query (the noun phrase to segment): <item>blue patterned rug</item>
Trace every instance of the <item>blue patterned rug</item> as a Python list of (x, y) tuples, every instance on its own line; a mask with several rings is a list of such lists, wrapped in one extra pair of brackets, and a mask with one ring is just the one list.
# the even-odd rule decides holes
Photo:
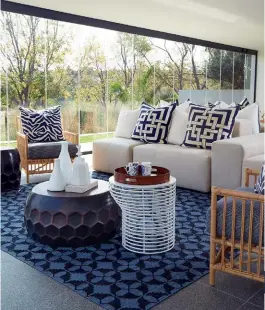
[[(210, 205), (210, 195), (185, 189), (177, 188), (176, 215), (176, 243), (174, 248), (166, 253), (155, 255), (146, 255), (136, 254), (128, 251), (121, 246), (121, 236), (117, 235), (107, 243), (79, 248), (71, 248), (61, 247), (53, 248), (34, 241), (28, 237), (23, 226), (23, 216), (25, 200), (34, 184), (21, 186), (21, 190), (2, 193), (1, 197), (2, 211), (1, 224), (2, 250), (21, 260), (90, 300), (109, 310), (120, 309), (130, 310), (149, 309), (208, 273), (209, 261), (209, 236), (205, 231), (205, 221), (207, 209)], [(109, 175), (94, 172), (93, 178), (108, 180)]]

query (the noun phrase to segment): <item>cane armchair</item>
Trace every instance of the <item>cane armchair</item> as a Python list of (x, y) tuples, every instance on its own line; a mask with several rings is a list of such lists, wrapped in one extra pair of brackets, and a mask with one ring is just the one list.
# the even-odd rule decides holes
[[(212, 187), (211, 206), (211, 211), (207, 219), (210, 223), (210, 285), (215, 285), (215, 274), (217, 270), (231, 274), (259, 281), (264, 283), (264, 272), (263, 268), (264, 260), (264, 195), (254, 193), (253, 188), (249, 188), (249, 179), (254, 177), (255, 183), (260, 172), (255, 170), (246, 169), (245, 174), (245, 187), (234, 190)], [(223, 197), (220, 201), (217, 199)]]
[[(54, 159), (58, 157), (58, 153), (60, 148), (59, 142), (35, 143), (28, 143), (28, 137), (23, 133), (22, 129), (21, 120), (18, 116), (16, 121), (17, 131), (17, 148), (19, 152), (21, 160), (21, 168), (25, 171), (26, 175), (26, 180), (29, 184), (29, 175), (50, 173), (53, 171)], [(65, 140), (69, 142), (69, 146), (71, 147), (71, 151), (69, 150), (71, 158), (73, 159), (77, 150), (75, 147), (79, 142), (79, 134), (67, 131), (63, 131), (63, 135)], [(51, 148), (45, 148), (48, 144), (53, 147), (53, 152), (50, 151)], [(54, 156), (54, 146), (56, 149), (56, 156)], [(35, 155), (39, 154), (39, 158)]]

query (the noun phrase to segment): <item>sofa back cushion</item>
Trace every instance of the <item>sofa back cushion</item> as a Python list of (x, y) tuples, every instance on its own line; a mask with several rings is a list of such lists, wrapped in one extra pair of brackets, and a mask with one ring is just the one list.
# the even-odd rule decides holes
[(177, 145), (181, 145), (183, 142), (185, 137), (187, 125), (188, 123), (188, 113), (185, 113), (187, 112), (181, 110), (177, 107), (173, 113), (169, 132), (168, 137), (168, 143)]
[(126, 138), (130, 139), (136, 123), (138, 119), (139, 114), (139, 110), (121, 110), (119, 115), (117, 124), (116, 129), (114, 135), (115, 137)]
[(236, 116), (234, 128), (232, 133), (232, 137), (239, 137), (249, 135), (253, 134), (252, 133), (252, 122), (246, 119), (240, 119), (237, 117)]
[(227, 139), (231, 137), (235, 122), (235, 119), (239, 111), (239, 107), (237, 107), (226, 109), (219, 109), (215, 110), (208, 108), (194, 105), (190, 105), (188, 125), (186, 131), (185, 139), (183, 143), (184, 146), (201, 148), (204, 149), (211, 149), (212, 143), (218, 140)]
[(157, 108), (153, 108), (153, 107), (145, 103), (143, 103), (141, 107), (139, 116), (131, 137), (132, 139), (137, 140), (148, 143), (158, 143), (167, 144), (167, 138), (173, 112), (177, 104), (173, 104), (166, 107)]
[(252, 133), (255, 134), (259, 133), (260, 132), (259, 115), (259, 107), (257, 103), (253, 103), (249, 105), (248, 105), (245, 107), (242, 106), (237, 116), (237, 119), (245, 119), (250, 121), (252, 125)]
[(56, 106), (54, 107), (43, 110), (37, 111), (29, 109), (22, 107), (19, 108), (20, 111), (23, 133), (27, 136), (30, 143), (41, 142), (50, 142), (63, 141), (64, 139), (62, 130), (61, 117), (61, 106)]

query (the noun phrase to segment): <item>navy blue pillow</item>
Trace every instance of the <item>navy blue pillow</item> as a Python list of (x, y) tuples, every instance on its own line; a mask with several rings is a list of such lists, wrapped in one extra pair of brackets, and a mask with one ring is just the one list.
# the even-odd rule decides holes
[(137, 140), (148, 143), (156, 143), (167, 144), (167, 138), (172, 117), (172, 114), (176, 106), (175, 103), (170, 105), (166, 107), (154, 108), (148, 104), (143, 101), (140, 111), (139, 116), (131, 137), (132, 139)]
[(265, 184), (264, 179), (265, 175), (264, 175), (265, 173), (264, 168), (264, 164), (263, 164), (260, 175), (259, 176), (257, 182), (254, 187), (254, 192), (258, 194), (263, 194), (264, 196), (264, 188)]
[(240, 107), (236, 107), (225, 109), (221, 109), (213, 110), (210, 108), (190, 104), (189, 113), (189, 118), (184, 141), (182, 145), (190, 147), (194, 147), (204, 149), (211, 149), (212, 143), (218, 140), (227, 139), (231, 137), (235, 122), (236, 115), (237, 115)]

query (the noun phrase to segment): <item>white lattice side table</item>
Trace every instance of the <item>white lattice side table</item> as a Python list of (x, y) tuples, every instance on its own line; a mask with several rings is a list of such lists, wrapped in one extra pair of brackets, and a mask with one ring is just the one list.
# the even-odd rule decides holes
[(155, 185), (130, 185), (116, 182), (112, 176), (109, 180), (110, 188), (110, 193), (122, 210), (122, 244), (126, 249), (136, 253), (149, 254), (156, 254), (168, 251), (174, 247), (175, 241), (175, 211), (176, 189), (176, 179), (170, 176), (170, 181), (166, 183)]

